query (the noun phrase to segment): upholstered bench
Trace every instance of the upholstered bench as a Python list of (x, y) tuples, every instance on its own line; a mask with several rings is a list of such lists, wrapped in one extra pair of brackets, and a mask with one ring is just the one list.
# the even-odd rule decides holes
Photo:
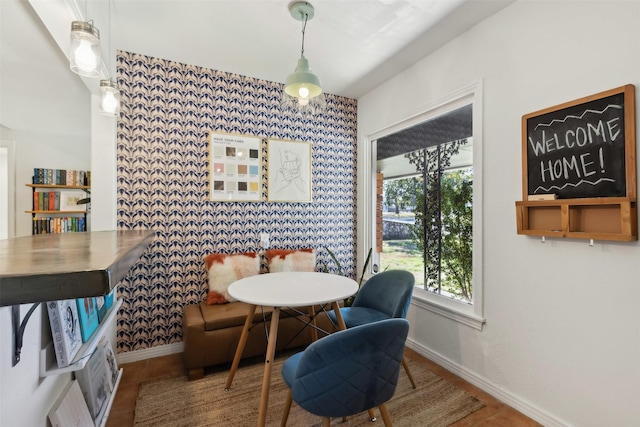
[[(259, 274), (260, 264), (256, 254), (247, 253), (232, 255), (209, 255), (204, 259), (209, 273), (209, 291), (207, 301), (185, 306), (183, 310), (183, 328), (184, 362), (190, 380), (201, 378), (204, 374), (204, 368), (232, 361), (236, 350), (249, 308), (247, 303), (236, 301), (227, 302), (230, 298), (226, 292), (227, 286), (235, 280), (254, 274)], [(308, 321), (308, 316), (299, 314), (290, 309), (282, 310), (279, 323), (276, 350), (279, 351), (308, 345), (312, 340), (311, 328), (307, 327), (303, 321)], [(265, 253), (271, 271), (307, 271), (315, 268), (315, 254), (313, 250), (272, 250)], [(265, 328), (270, 320), (271, 307), (257, 307), (254, 317), (254, 324), (250, 330), (242, 358), (252, 357), (266, 354), (267, 342)], [(317, 326), (329, 332), (335, 331), (328, 317), (322, 312), (316, 318)], [(306, 313), (306, 307), (298, 310)], [(321, 311), (316, 306), (316, 312)]]
[[(205, 367), (231, 362), (235, 353), (248, 311), (248, 304), (241, 302), (233, 302), (225, 304), (209, 305), (203, 302), (196, 305), (189, 305), (184, 308), (183, 325), (184, 359), (189, 379), (197, 379), (203, 376)], [(277, 351), (305, 346), (311, 343), (311, 329), (300, 320), (308, 320), (306, 316), (300, 316), (291, 310), (282, 310), (278, 328), (278, 336), (276, 346)], [(271, 308), (263, 307), (258, 307), (254, 316), (254, 324), (250, 331), (243, 354), (243, 358), (252, 357), (265, 354), (267, 344), (263, 314), (270, 320)], [(318, 326), (329, 332), (335, 331), (325, 313), (320, 313), (316, 320)]]

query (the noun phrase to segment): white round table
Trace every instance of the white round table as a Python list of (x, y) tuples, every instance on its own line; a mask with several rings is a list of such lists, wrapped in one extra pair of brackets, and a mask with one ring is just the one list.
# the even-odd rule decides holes
[(258, 420), (258, 426), (265, 426), (272, 367), (274, 359), (280, 311), (280, 307), (309, 307), (309, 317), (314, 320), (313, 306), (331, 303), (340, 329), (346, 329), (340, 310), (338, 302), (356, 293), (358, 289), (358, 283), (347, 277), (332, 274), (316, 272), (280, 272), (255, 275), (241, 279), (231, 284), (228, 288), (229, 295), (237, 300), (249, 304), (249, 310), (228, 377), (225, 390), (229, 390), (242, 355), (257, 306), (265, 306), (274, 307), (270, 324)]
[(234, 282), (228, 288), (229, 295), (241, 302), (257, 305), (279, 307), (298, 307), (324, 304), (345, 299), (357, 292), (358, 286), (356, 282), (349, 278), (333, 274), (314, 272), (280, 272), (274, 273), (261, 274), (244, 278)]

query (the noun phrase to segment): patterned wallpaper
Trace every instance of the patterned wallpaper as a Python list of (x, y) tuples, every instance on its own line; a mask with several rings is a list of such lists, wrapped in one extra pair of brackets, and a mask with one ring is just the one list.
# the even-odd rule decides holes
[[(231, 253), (245, 251), (262, 251), (259, 245), (260, 233), (269, 233), (271, 248), (315, 247), (318, 252), (318, 268), (327, 265), (332, 273), (338, 271), (324, 248), (328, 247), (336, 255), (347, 275), (355, 276), (356, 188), (356, 140), (357, 100), (327, 95), (327, 112), (314, 118), (305, 118), (281, 111), (279, 107), (282, 84), (125, 52), (117, 52), (117, 73), (123, 104), (117, 127), (117, 220), (119, 229), (152, 229), (157, 232), (154, 242), (118, 287), (118, 296), (124, 300), (117, 320), (118, 352), (134, 351), (182, 341), (182, 306), (204, 300), (207, 287), (203, 256), (214, 252)], [(262, 202), (213, 202), (209, 200), (209, 131), (250, 135), (260, 137), (265, 161), (262, 166)], [(267, 138), (312, 142), (312, 203), (267, 203)]]

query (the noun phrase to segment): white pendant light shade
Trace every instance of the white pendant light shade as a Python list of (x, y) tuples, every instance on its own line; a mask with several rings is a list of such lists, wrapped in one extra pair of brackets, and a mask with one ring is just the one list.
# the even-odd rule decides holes
[(91, 22), (73, 21), (71, 26), (70, 47), (70, 67), (72, 71), (80, 75), (88, 77), (97, 77), (99, 74), (99, 67), (101, 63), (100, 44), (100, 38), (99, 31)]
[(113, 80), (109, 79), (100, 81), (100, 89), (99, 112), (106, 115), (116, 116), (120, 110), (120, 93), (118, 85)]

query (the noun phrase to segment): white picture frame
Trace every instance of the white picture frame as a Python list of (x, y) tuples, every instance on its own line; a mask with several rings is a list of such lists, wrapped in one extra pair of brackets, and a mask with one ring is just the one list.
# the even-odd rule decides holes
[(262, 138), (248, 135), (209, 132), (210, 149), (209, 154), (209, 197), (211, 201), (224, 201), (228, 202), (243, 201), (258, 202), (262, 201), (262, 166), (263, 162), (262, 145)]
[(60, 211), (86, 211), (86, 204), (78, 205), (76, 201), (89, 197), (84, 191), (80, 190), (66, 190), (64, 191), (60, 191)]
[(312, 202), (312, 143), (285, 140), (270, 138), (267, 142), (267, 169), (268, 189), (267, 193), (269, 202)]

